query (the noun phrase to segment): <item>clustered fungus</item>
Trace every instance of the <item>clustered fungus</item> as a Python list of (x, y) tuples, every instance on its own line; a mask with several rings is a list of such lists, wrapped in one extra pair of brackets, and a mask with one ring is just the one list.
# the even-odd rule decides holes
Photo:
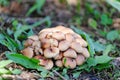
[(24, 55), (30, 58), (35, 58), (39, 60), (40, 62), (39, 64), (44, 67), (44, 68), (49, 70), (52, 69), (53, 66), (62, 67), (67, 67), (71, 69), (73, 69), (78, 65), (82, 65), (89, 56), (90, 58), (89, 50), (88, 52), (87, 45), (88, 45), (86, 41), (78, 34), (73, 31), (72, 29), (64, 27), (65, 26), (56, 26), (58, 27), (51, 28), (47, 28), (40, 31), (38, 35), (34, 35), (29, 37), (28, 38), (25, 42), (24, 45), (25, 47), (26, 48), (21, 51), (23, 55)]

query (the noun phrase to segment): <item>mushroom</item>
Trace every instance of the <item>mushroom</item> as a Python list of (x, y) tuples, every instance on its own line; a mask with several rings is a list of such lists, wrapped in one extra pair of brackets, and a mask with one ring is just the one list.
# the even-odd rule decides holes
[(50, 39), (50, 46), (53, 47), (57, 47), (58, 45), (58, 41), (55, 39)]
[(74, 42), (76, 41), (72, 42), (70, 47), (76, 51), (78, 53), (82, 53), (83, 51), (83, 49), (79, 42)]
[(75, 58), (76, 62), (77, 65), (81, 65), (85, 62), (85, 58), (82, 54), (78, 54), (76, 60)]
[(34, 41), (39, 40), (38, 36), (36, 35), (32, 35), (34, 36), (30, 36), (27, 38), (34, 40)]
[(34, 54), (33, 52), (33, 48), (29, 47), (28, 47), (21, 51), (22, 54), (30, 58), (32, 58)]
[(32, 47), (39, 47), (40, 49), (41, 45), (40, 41), (35, 41), (32, 43)]
[(66, 41), (68, 40), (64, 40), (59, 42), (59, 46), (58, 47), (60, 51), (64, 51), (68, 49), (70, 45), (70, 42)]
[(54, 58), (55, 60), (62, 59), (63, 55), (63, 53), (61, 52), (56, 56)]
[(50, 47), (51, 43), (50, 44), (50, 39), (43, 39), (41, 40), (42, 48), (46, 48)]
[(54, 65), (52, 60), (50, 59), (39, 59), (40, 63), (39, 64), (44, 67), (44, 68), (48, 70), (52, 69), (53, 65)]
[(86, 58), (90, 57), (90, 53), (88, 52), (87, 48), (83, 48), (83, 52), (82, 53)]
[(62, 61), (64, 66), (68, 68), (73, 69), (76, 67), (76, 63), (75, 59), (64, 57)]
[(47, 35), (49, 32), (47, 32), (43, 31), (45, 32), (40, 32), (39, 34), (39, 38), (40, 40), (45, 39)]
[(26, 47), (31, 46), (34, 41), (31, 39), (27, 39), (24, 43), (25, 48)]
[(44, 51), (44, 56), (47, 58), (52, 58), (58, 55), (59, 53), (59, 49), (56, 47), (48, 47), (50, 48), (46, 48)]
[(63, 64), (61, 60), (57, 60), (56, 62), (55, 60), (55, 65), (58, 67), (63, 67)]
[[(52, 37), (58, 40), (62, 40), (65, 39), (65, 36), (62, 32), (58, 31), (56, 33), (55, 31), (52, 35)], [(59, 37), (58, 38), (58, 36), (59, 36)]]
[(72, 42), (74, 39), (73, 34), (69, 33), (66, 33), (65, 36), (66, 36), (66, 40), (70, 42)]
[(76, 42), (79, 42), (82, 47), (87, 47), (87, 43), (84, 39), (80, 38), (75, 39)]
[(72, 49), (70, 49), (66, 50), (63, 54), (63, 56), (72, 58), (76, 58), (77, 57), (77, 53)]
[(43, 56), (39, 55), (37, 56), (34, 57), (34, 58), (39, 60), (41, 62), (39, 64), (45, 68), (45, 69), (50, 70), (53, 66), (54, 65), (52, 60), (51, 59), (47, 59)]

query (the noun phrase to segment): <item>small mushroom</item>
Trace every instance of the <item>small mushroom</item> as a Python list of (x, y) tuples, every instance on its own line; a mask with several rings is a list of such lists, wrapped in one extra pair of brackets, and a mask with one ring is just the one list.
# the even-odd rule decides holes
[(65, 33), (66, 39), (67, 41), (72, 42), (74, 39), (73, 34), (69, 33), (67, 33), (66, 35)]
[(73, 41), (75, 42), (72, 42), (70, 47), (76, 51), (78, 53), (82, 53), (83, 52), (83, 48), (81, 47), (80, 43)]
[(55, 60), (55, 65), (58, 67), (63, 67), (63, 64), (61, 60), (57, 60), (56, 62)]
[(86, 49), (88, 48), (83, 48), (83, 52), (82, 53), (86, 58), (90, 57), (90, 54), (88, 50)]
[(55, 39), (50, 39), (50, 46), (53, 47), (57, 47), (58, 45), (58, 41)]
[(50, 32), (47, 32), (43, 31), (45, 32), (40, 32), (39, 35), (39, 39), (41, 40), (46, 38), (48, 33)]
[(37, 59), (45, 59), (44, 56), (40, 55), (38, 55), (33, 58)]
[(46, 37), (47, 38), (49, 39), (52, 38), (52, 34), (54, 33), (51, 32), (47, 34)]
[(48, 70), (52, 69), (53, 65), (54, 65), (52, 60), (50, 59), (39, 59), (40, 63), (39, 64), (44, 67), (44, 68)]
[(79, 42), (82, 47), (87, 47), (87, 43), (84, 39), (80, 38), (75, 39), (76, 42)]
[(31, 46), (34, 41), (31, 39), (27, 39), (24, 43), (25, 48), (26, 47)]
[(62, 61), (64, 66), (70, 68), (70, 69), (74, 69), (76, 67), (76, 63), (75, 59), (64, 57)]
[(64, 41), (60, 41), (59, 44), (58, 49), (59, 47), (60, 51), (64, 51), (68, 49), (70, 46), (70, 42), (66, 41), (68, 40), (62, 40)]
[(63, 55), (63, 53), (61, 52), (56, 56), (54, 58), (55, 60), (62, 59)]
[(62, 32), (58, 31), (56, 33), (55, 31), (52, 35), (53, 38), (58, 40), (62, 40), (65, 39), (65, 36)]
[(47, 48), (50, 47), (51, 43), (50, 44), (50, 39), (42, 39), (41, 42), (41, 44), (43, 48)]
[(43, 55), (43, 50), (41, 48), (37, 47), (35, 47), (34, 50), (35, 54), (38, 55), (40, 54)]
[(50, 48), (46, 48), (44, 51), (44, 56), (47, 58), (52, 58), (58, 55), (59, 53), (59, 49), (56, 47), (48, 47)]
[(65, 34), (69, 33), (73, 33), (75, 32), (71, 29), (69, 28), (65, 28), (60, 31), (63, 32)]
[(78, 54), (76, 60), (75, 58), (76, 62), (77, 65), (81, 65), (85, 62), (85, 58), (82, 54)]
[(32, 43), (32, 47), (39, 47), (40, 49), (41, 45), (40, 41), (35, 41)]
[(63, 56), (72, 58), (76, 58), (77, 57), (77, 53), (72, 49), (70, 49), (66, 50), (63, 54)]
[(35, 41), (40, 39), (38, 37), (37, 35), (36, 35), (34, 35), (27, 38), (31, 39)]
[(33, 49), (29, 47), (28, 47), (21, 51), (22, 54), (30, 58), (32, 58), (34, 54), (33, 51)]

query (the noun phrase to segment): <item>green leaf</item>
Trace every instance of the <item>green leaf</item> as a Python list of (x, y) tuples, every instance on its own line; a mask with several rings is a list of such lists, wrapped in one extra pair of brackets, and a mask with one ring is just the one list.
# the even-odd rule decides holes
[(88, 22), (89, 26), (93, 28), (93, 29), (97, 29), (97, 22), (93, 19), (89, 19)]
[(113, 57), (109, 57), (108, 54), (112, 49), (113, 48), (112, 45), (108, 45), (105, 50), (104, 49), (103, 55), (99, 56), (95, 56), (95, 60), (97, 64), (102, 64), (107, 63), (113, 59)]
[(116, 0), (106, 0), (106, 2), (115, 8), (119, 11), (120, 11), (120, 2)]
[(3, 68), (7, 66), (8, 64), (12, 63), (12, 60), (4, 60), (0, 61), (0, 68)]
[(88, 44), (88, 49), (90, 53), (91, 56), (94, 56), (95, 52), (94, 50), (94, 46), (92, 41), (90, 37), (88, 36), (90, 35), (88, 35), (84, 32), (78, 29), (73, 26), (70, 27), (75, 31), (75, 32), (79, 34), (85, 39), (86, 39), (86, 40)]
[(89, 67), (94, 66), (98, 65), (97, 64), (95, 59), (91, 57), (87, 59), (87, 63)]
[(98, 42), (94, 42), (94, 45), (95, 51), (99, 52), (104, 51), (106, 47), (104, 46), (106, 45), (101, 44)]
[(4, 68), (0, 68), (0, 74), (5, 74), (10, 73), (10, 71)]
[(81, 72), (75, 72), (74, 74), (73, 72), (73, 76), (76, 80), (78, 78)]
[(113, 41), (119, 37), (119, 34), (117, 30), (113, 30), (109, 32), (108, 32), (107, 36), (106, 36), (108, 40)]
[(6, 55), (6, 57), (14, 62), (19, 64), (25, 67), (26, 68), (32, 69), (36, 69), (39, 67), (38, 63), (39, 65), (39, 60), (33, 59), (34, 58), (29, 58), (20, 54), (16, 53), (11, 53), (11, 54), (7, 52)]
[(18, 75), (19, 73), (20, 75), (22, 71), (19, 69), (15, 69), (11, 71), (12, 73)]
[(105, 26), (107, 25), (111, 25), (112, 23), (112, 19), (107, 16), (109, 15), (103, 14), (101, 16), (101, 24)]

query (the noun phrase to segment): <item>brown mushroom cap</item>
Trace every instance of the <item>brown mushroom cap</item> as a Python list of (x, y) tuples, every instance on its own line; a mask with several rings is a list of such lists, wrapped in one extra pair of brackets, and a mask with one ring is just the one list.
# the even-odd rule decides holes
[(39, 59), (40, 63), (39, 64), (44, 67), (44, 68), (48, 70), (52, 69), (53, 65), (54, 65), (52, 60), (48, 59)]
[(43, 31), (44, 32), (40, 32), (39, 35), (39, 39), (41, 40), (46, 38), (48, 33), (49, 33), (51, 32), (47, 32)]
[(90, 54), (88, 50), (86, 49), (88, 48), (83, 48), (83, 52), (82, 53), (86, 58), (90, 57)]
[(62, 61), (63, 61), (63, 65), (66, 67), (71, 68), (69, 69), (74, 69), (76, 67), (76, 63), (75, 59), (69, 58), (64, 57)]
[(50, 46), (53, 47), (57, 47), (58, 45), (58, 41), (55, 39), (50, 39)]
[(40, 41), (35, 41), (32, 43), (32, 47), (39, 47), (40, 49), (41, 45)]
[(41, 42), (42, 48), (46, 48), (50, 47), (51, 43), (50, 44), (50, 39), (42, 39)]
[(39, 39), (37, 35), (32, 35), (34, 36), (30, 36), (27, 38), (37, 41), (35, 40), (39, 40)]
[(80, 38), (75, 39), (76, 42), (79, 42), (82, 47), (87, 47), (87, 43), (84, 39)]
[(62, 59), (63, 55), (63, 53), (61, 52), (56, 56), (54, 58), (55, 60)]
[(80, 43), (76, 42), (72, 42), (70, 47), (76, 51), (78, 53), (82, 53), (83, 52), (83, 48), (81, 47)]
[(33, 51), (33, 49), (29, 47), (28, 47), (21, 51), (22, 54), (30, 58), (32, 58), (34, 54)]
[(62, 40), (65, 39), (65, 35), (63, 33), (59, 31), (55, 32), (52, 34), (52, 37), (58, 40)]
[(61, 60), (57, 60), (56, 62), (55, 60), (55, 65), (58, 67), (63, 67), (63, 64)]
[(59, 53), (59, 49), (56, 47), (48, 47), (50, 48), (46, 48), (44, 51), (44, 56), (47, 58), (52, 58), (58, 55)]
[(45, 65), (45, 69), (49, 70), (52, 69), (52, 68), (54, 65), (52, 60), (48, 60), (47, 63), (47, 65)]
[(62, 40), (64, 41), (60, 41), (59, 44), (58, 49), (59, 47), (60, 51), (64, 51), (68, 49), (70, 45), (70, 44), (71, 43), (66, 40)]
[(76, 60), (75, 58), (76, 62), (77, 65), (81, 65), (85, 62), (85, 58), (82, 54), (78, 54)]
[(27, 39), (24, 43), (25, 48), (26, 47), (31, 46), (34, 41), (31, 39)]
[(73, 58), (77, 58), (77, 54), (73, 49), (70, 49), (66, 50), (63, 54), (63, 56)]
[(73, 34), (69, 33), (67, 33), (66, 35), (65, 33), (66, 39), (67, 41), (72, 42), (74, 39)]

